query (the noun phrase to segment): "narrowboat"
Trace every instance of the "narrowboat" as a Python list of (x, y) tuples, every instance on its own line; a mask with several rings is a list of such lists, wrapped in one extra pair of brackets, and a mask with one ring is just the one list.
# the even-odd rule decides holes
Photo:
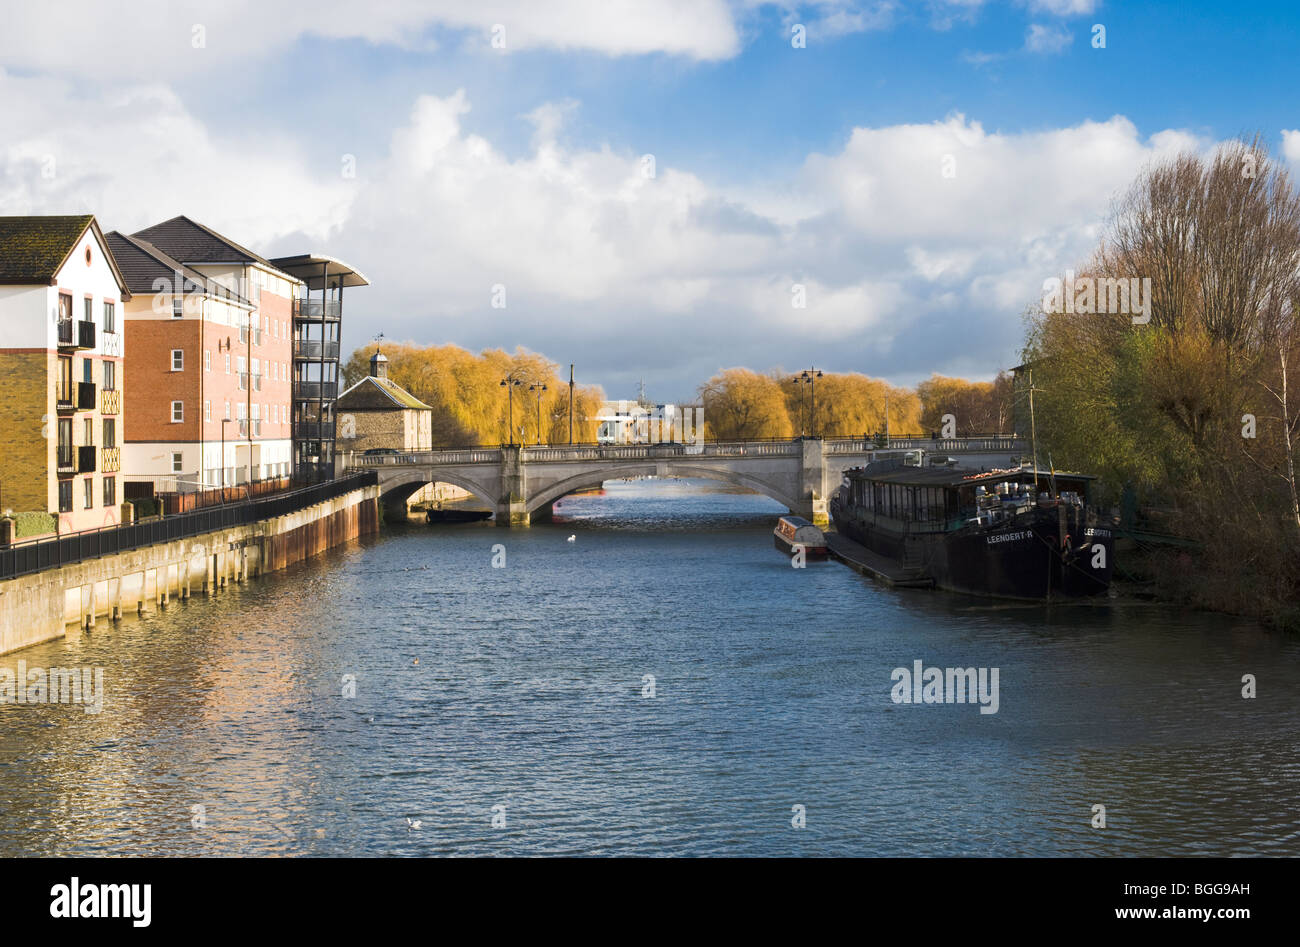
[(795, 554), (797, 547), (803, 547), (805, 558), (824, 558), (828, 555), (825, 537), (819, 528), (805, 519), (794, 516), (783, 516), (778, 521), (774, 531), (774, 542), (777, 549), (791, 556)]
[(844, 482), (831, 499), (830, 514), (838, 532), (895, 563), (905, 575), (931, 579), (936, 586), (951, 591), (1002, 598), (1042, 600), (1098, 595), (1107, 592), (1111, 581), (1114, 547), (1113, 530), (1087, 502), (1092, 476), (1022, 467), (1010, 469), (980, 470), (958, 467), (924, 467), (911, 457), (894, 457), (846, 471)]

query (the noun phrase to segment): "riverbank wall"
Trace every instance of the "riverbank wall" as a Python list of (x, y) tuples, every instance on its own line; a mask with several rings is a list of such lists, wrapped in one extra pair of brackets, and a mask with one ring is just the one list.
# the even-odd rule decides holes
[(93, 627), (98, 620), (117, 620), (127, 611), (142, 614), (196, 594), (215, 595), (230, 584), (278, 570), (353, 540), (379, 532), (379, 487), (370, 483), (268, 518), (227, 526), (48, 568), (0, 581), (0, 655), (64, 636), (70, 626)]

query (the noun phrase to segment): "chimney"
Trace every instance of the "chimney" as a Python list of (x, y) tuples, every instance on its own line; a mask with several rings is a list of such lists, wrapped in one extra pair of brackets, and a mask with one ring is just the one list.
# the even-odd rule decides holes
[(387, 379), (388, 365), (388, 360), (381, 352), (377, 351), (370, 360), (370, 376), (377, 378)]

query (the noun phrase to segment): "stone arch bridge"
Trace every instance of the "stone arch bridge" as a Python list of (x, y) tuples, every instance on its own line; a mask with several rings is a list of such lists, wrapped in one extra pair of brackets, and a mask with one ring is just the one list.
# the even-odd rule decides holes
[(345, 471), (376, 470), (384, 508), (405, 511), (405, 500), (419, 488), (432, 481), (455, 484), (492, 506), (498, 526), (527, 526), (533, 518), (548, 516), (552, 503), (571, 492), (597, 487), (606, 480), (643, 476), (717, 479), (754, 490), (787, 506), (794, 513), (824, 526), (829, 496), (840, 484), (844, 471), (885, 454), (905, 450), (924, 449), (928, 454), (955, 458), (962, 467), (1006, 467), (1020, 462), (1024, 444), (1012, 435), (946, 439), (891, 439), (888, 448), (877, 448), (873, 442), (859, 438), (807, 438), (785, 441), (714, 442), (695, 445), (669, 443), (634, 445), (570, 446), (515, 446), (442, 450), (381, 455), (343, 454), (338, 460)]

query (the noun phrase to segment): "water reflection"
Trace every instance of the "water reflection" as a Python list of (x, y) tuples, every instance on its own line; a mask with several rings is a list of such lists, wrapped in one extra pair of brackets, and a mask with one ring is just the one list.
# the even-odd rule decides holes
[[(1239, 620), (1146, 605), (1009, 606), (921, 591), (887, 591), (833, 562), (796, 570), (771, 545), (770, 529), (781, 508), (768, 499), (700, 481), (611, 482), (603, 495), (564, 498), (553, 524), (506, 532), (486, 523), (431, 528), (418, 522), (228, 593), (0, 658), (0, 666), (103, 666), (108, 694), (101, 715), (68, 706), (0, 705), (0, 853), (42, 855), (103, 853), (198, 854), (1227, 854), (1300, 852), (1293, 798), (1300, 717), (1300, 647)], [(982, 716), (974, 705), (893, 705), (890, 671), (919, 659), (929, 666), (1000, 668), (1000, 712)], [(1241, 699), (1242, 674), (1258, 675), (1259, 698)], [(1106, 805), (1109, 828), (1090, 828), (1092, 805)], [(807, 806), (807, 829), (790, 827), (793, 804)], [(492, 569), (492, 545), (505, 545), (506, 568)], [(343, 697), (343, 675), (355, 675), (356, 697)], [(492, 827), (493, 805), (505, 806), (506, 826)]]

